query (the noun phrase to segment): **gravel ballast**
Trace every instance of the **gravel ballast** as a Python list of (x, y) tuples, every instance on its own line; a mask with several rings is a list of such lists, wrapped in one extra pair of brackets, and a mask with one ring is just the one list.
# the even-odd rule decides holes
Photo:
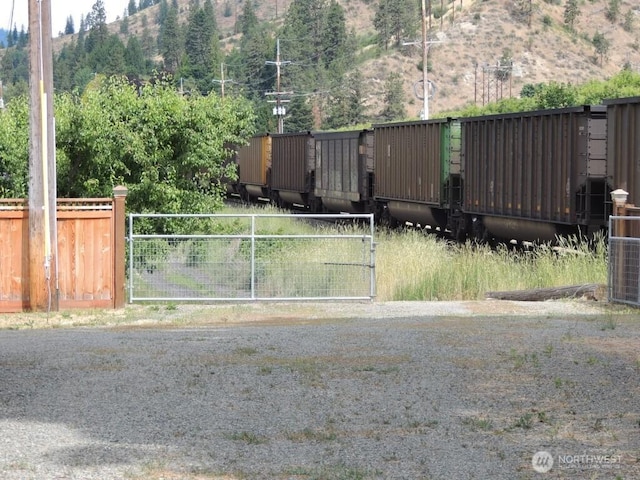
[[(475, 479), (640, 478), (640, 428), (639, 355), (640, 324), (635, 313), (622, 314), (587, 302), (484, 302), (228, 306), (222, 307), (136, 307), (96, 320), (96, 314), (53, 317), (2, 316), (4, 330), (0, 330), (0, 478), (5, 479), (404, 479)], [(534, 470), (533, 455), (545, 451), (551, 457), (541, 456)]]

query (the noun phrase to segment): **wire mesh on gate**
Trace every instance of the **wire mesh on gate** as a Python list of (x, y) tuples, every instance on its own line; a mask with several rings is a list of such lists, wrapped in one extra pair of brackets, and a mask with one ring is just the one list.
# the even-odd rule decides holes
[(609, 222), (609, 252), (608, 295), (610, 301), (640, 306), (640, 217), (611, 216)]
[[(244, 300), (369, 299), (375, 297), (375, 252), (373, 215), (308, 215), (232, 214), (183, 216), (131, 214), (129, 222), (129, 301), (199, 301)], [(157, 221), (163, 224), (173, 219), (186, 222), (198, 220), (198, 228), (210, 230), (215, 233), (200, 235), (186, 233), (167, 235), (137, 233), (137, 223), (149, 230), (149, 221)], [(340, 222), (329, 227), (327, 223), (315, 224), (319, 220)], [(287, 233), (293, 222), (297, 233)], [(184, 231), (186, 227), (174, 225), (177, 231)]]

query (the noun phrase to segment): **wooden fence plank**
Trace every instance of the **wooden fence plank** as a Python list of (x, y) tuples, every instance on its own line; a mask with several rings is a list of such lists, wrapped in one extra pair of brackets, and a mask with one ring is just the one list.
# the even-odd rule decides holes
[[(59, 199), (57, 215), (58, 281), (58, 292), (59, 306), (63, 308), (113, 308), (116, 302), (114, 292), (116, 288), (124, 292), (124, 280), (116, 280), (115, 271), (124, 278), (124, 248), (117, 254), (123, 258), (115, 257), (114, 218), (114, 200), (110, 198), (91, 199)], [(28, 256), (29, 228), (28, 210), (24, 199), (0, 199), (0, 312), (14, 312), (29, 309), (29, 260)], [(124, 235), (124, 199), (127, 190), (120, 187), (114, 193), (122, 210), (119, 214), (119, 235)], [(121, 291), (117, 301), (119, 306), (125, 302)], [(120, 243), (124, 246), (124, 237)]]

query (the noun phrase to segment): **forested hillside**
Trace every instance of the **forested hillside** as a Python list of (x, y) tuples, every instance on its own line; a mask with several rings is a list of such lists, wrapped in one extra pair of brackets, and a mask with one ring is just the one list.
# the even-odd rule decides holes
[[(286, 109), (285, 128), (290, 131), (318, 128), (334, 128), (394, 119), (418, 117), (422, 104), (422, 69), (420, 1), (410, 0), (143, 0), (130, 2), (127, 16), (107, 25), (103, 0), (97, 0), (91, 12), (82, 18), (77, 29), (68, 23), (65, 34), (55, 39), (54, 82), (57, 91), (82, 91), (96, 75), (126, 75), (132, 83), (146, 83), (158, 73), (170, 74), (176, 87), (187, 93), (241, 95), (251, 100), (257, 112), (259, 130), (275, 130), (274, 103), (278, 98)], [(433, 115), (533, 94), (546, 84), (564, 89), (594, 80), (606, 80), (624, 69), (635, 71), (640, 64), (639, 6), (630, 0), (485, 0), (427, 0), (429, 33), (427, 70), (431, 87), (430, 110)], [(7, 40), (0, 66), (6, 101), (28, 90), (27, 33), (14, 30)]]

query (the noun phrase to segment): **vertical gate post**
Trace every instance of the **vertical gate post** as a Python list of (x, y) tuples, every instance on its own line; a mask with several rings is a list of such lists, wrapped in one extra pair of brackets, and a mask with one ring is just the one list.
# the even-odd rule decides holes
[[(609, 235), (614, 235), (621, 238), (616, 255), (616, 263), (615, 270), (617, 274), (615, 279), (609, 280), (614, 283), (613, 294), (615, 299), (625, 299), (626, 291), (625, 263), (626, 259), (625, 242), (624, 237), (626, 237), (626, 223), (624, 218), (618, 218), (612, 226), (613, 232), (610, 231)], [(614, 207), (614, 215), (618, 217), (622, 217), (626, 216), (626, 203), (628, 192), (622, 189), (618, 189), (611, 192), (611, 196)]]
[(125, 304), (125, 261), (126, 253), (125, 230), (125, 199), (128, 192), (126, 186), (116, 186), (113, 190), (113, 255), (114, 267), (113, 308), (122, 308)]

